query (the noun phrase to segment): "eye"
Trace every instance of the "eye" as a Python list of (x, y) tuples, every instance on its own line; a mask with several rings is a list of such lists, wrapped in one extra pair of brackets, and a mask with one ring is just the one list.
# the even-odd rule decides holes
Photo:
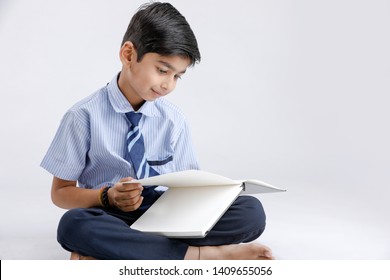
[(159, 67), (157, 67), (157, 69), (158, 73), (163, 74), (167, 74), (168, 71), (163, 69)]
[(174, 76), (175, 80), (182, 79), (182, 76), (180, 75), (176, 75)]

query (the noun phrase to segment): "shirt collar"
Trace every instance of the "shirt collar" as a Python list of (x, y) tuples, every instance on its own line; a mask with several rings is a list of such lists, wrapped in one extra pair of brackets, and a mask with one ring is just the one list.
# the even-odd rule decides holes
[[(117, 81), (120, 73), (115, 75), (111, 81), (107, 86), (108, 94), (110, 102), (112, 106), (117, 113), (126, 113), (134, 111), (131, 105), (126, 98), (119, 88)], [(158, 116), (158, 111), (155, 107), (154, 101), (146, 101), (138, 111), (144, 115), (149, 116)]]

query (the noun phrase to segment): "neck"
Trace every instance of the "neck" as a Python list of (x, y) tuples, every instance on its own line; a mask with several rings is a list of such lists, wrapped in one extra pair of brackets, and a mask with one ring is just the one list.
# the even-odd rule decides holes
[(134, 111), (138, 111), (142, 106), (145, 102), (145, 101), (136, 94), (134, 89), (131, 86), (129, 82), (126, 78), (125, 75), (121, 75), (121, 72), (119, 75), (118, 82), (118, 86), (120, 90), (125, 97), (128, 101), (134, 110)]

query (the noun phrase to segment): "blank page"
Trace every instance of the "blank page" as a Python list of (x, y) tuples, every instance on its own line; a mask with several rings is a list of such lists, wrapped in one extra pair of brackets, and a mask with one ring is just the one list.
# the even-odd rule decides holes
[(169, 237), (183, 238), (190, 237), (188, 238), (204, 237), (234, 201), (242, 190), (241, 185), (219, 186), (169, 188), (130, 228), (146, 232), (153, 233)]

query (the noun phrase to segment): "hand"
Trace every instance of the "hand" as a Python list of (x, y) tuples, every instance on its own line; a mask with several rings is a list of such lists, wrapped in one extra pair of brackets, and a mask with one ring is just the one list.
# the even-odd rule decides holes
[(108, 191), (108, 196), (110, 205), (116, 207), (125, 212), (133, 211), (138, 209), (142, 203), (143, 197), (141, 196), (143, 188), (140, 183), (128, 183), (124, 184), (124, 182), (129, 182), (134, 178), (128, 177), (122, 179), (111, 188)]

